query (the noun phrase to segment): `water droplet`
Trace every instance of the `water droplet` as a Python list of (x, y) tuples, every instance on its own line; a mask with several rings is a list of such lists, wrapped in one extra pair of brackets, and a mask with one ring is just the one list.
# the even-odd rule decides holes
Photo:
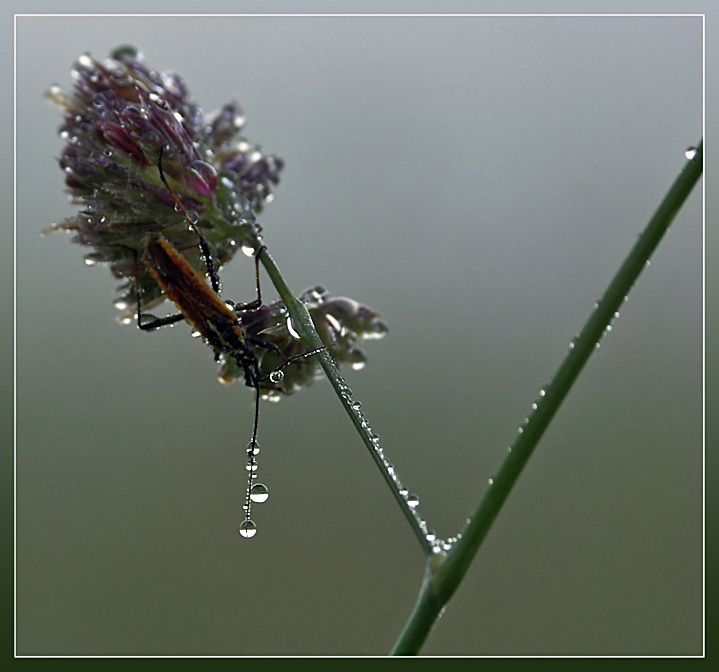
[(260, 450), (260, 446), (259, 442), (254, 442), (250, 441), (247, 445), (246, 452), (248, 456), (255, 456), (259, 454)]
[(251, 472), (256, 472), (259, 466), (255, 463), (248, 463), (245, 467), (246, 471)]
[(242, 537), (247, 538), (252, 538), (257, 532), (257, 528), (255, 523), (251, 520), (248, 519), (243, 521), (240, 525), (239, 529), (239, 533)]
[(493, 478), (489, 478), (488, 481), (488, 483), (490, 486), (494, 484), (494, 480)]
[(138, 49), (132, 45), (121, 45), (113, 50), (110, 54), (111, 58), (121, 61), (124, 60), (142, 60), (142, 54), (139, 49)]
[(689, 146), (685, 151), (685, 155), (688, 160), (693, 160), (696, 156), (698, 151), (696, 147), (692, 146)]
[(258, 503), (263, 503), (268, 500), (269, 495), (269, 491), (267, 487), (263, 484), (257, 483), (250, 488), (250, 498), (253, 502)]
[(280, 370), (275, 370), (270, 373), (269, 378), (271, 382), (276, 384), (281, 382), (284, 378), (284, 372)]
[(289, 332), (292, 338), (299, 341), (301, 338), (300, 334), (294, 326), (292, 318), (288, 316), (286, 323)]
[(418, 507), (420, 502), (419, 498), (416, 494), (412, 493), (410, 493), (407, 497), (407, 503), (410, 508), (414, 508)]

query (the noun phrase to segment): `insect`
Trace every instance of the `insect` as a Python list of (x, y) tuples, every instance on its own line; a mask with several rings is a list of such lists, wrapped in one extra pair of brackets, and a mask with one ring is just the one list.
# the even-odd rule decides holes
[(186, 319), (214, 350), (216, 359), (222, 355), (231, 357), (243, 372), (246, 385), (255, 389), (253, 430), (247, 448), (247, 469), (249, 474), (244, 507), (244, 519), (238, 532), (247, 539), (256, 533), (256, 525), (250, 518), (252, 502), (264, 502), (268, 496), (266, 486), (255, 482), (257, 467), (256, 457), (259, 451), (257, 439), (262, 384), (267, 381), (280, 382), (284, 376), (282, 369), (295, 361), (309, 357), (325, 349), (324, 347), (289, 357), (267, 376), (262, 375), (254, 347), (280, 352), (277, 346), (260, 338), (246, 336), (239, 318), (241, 312), (257, 310), (262, 304), (259, 275), (260, 258), (265, 248), (261, 245), (254, 255), (257, 297), (252, 302), (237, 304), (224, 301), (220, 296), (220, 282), (213, 264), (208, 244), (165, 178), (162, 168), (162, 152), (160, 152), (159, 165), (161, 179), (184, 217), (198, 237), (211, 285), (190, 265), (169, 241), (156, 234), (143, 241), (140, 255), (134, 248), (135, 266), (142, 260), (159, 286), (181, 312), (162, 318), (143, 319), (139, 274), (135, 272), (137, 307), (137, 327), (148, 332)]

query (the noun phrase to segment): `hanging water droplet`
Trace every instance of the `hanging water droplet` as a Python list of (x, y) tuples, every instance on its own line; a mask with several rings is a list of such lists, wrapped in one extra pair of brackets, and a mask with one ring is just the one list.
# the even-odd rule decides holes
[(348, 354), (350, 361), (350, 366), (353, 370), (357, 371), (361, 370), (366, 367), (367, 361), (367, 357), (365, 353), (358, 348), (353, 348)]
[(246, 471), (251, 472), (256, 472), (259, 466), (255, 463), (248, 463), (245, 467)]
[(285, 376), (284, 372), (280, 370), (275, 370), (269, 374), (269, 379), (271, 382), (276, 384), (281, 382)]
[(251, 441), (247, 443), (246, 452), (248, 456), (255, 456), (259, 454), (260, 450), (260, 446), (259, 442), (255, 441), (254, 443)]
[(689, 160), (693, 160), (696, 156), (698, 151), (696, 147), (692, 146), (689, 146), (685, 151), (685, 157)]
[(488, 483), (490, 486), (494, 484), (494, 480), (493, 478), (489, 478), (488, 481)]
[(268, 500), (269, 495), (269, 491), (267, 487), (263, 484), (257, 483), (250, 488), (250, 498), (253, 502), (258, 503), (263, 503)]
[(243, 521), (240, 525), (239, 529), (239, 533), (242, 537), (247, 538), (252, 538), (257, 532), (257, 528), (255, 523), (251, 520), (248, 519)]
[(412, 493), (411, 493), (407, 495), (407, 503), (410, 508), (414, 508), (418, 507), (420, 502), (419, 498), (416, 494)]

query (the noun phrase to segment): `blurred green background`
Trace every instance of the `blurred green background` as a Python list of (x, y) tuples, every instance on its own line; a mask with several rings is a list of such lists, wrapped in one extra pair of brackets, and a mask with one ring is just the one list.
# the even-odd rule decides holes
[[(247, 113), (246, 137), (287, 161), (275, 199), (261, 216), (268, 246), (296, 292), (317, 283), (381, 310), (392, 331), (384, 341), (367, 343), (368, 367), (346, 376), (406, 485), (420, 496), (420, 510), (442, 537), (456, 533), (478, 500), (538, 393), (685, 161), (683, 150), (702, 134), (702, 25), (700, 17), (411, 17), (19, 18), (17, 24), (17, 648), (18, 654), (237, 655), (385, 654), (412, 607), (424, 568), (420, 549), (326, 382), (261, 411), (260, 479), (270, 487), (270, 500), (254, 512), (260, 533), (250, 542), (237, 536), (245, 480), (242, 451), (251, 431), (252, 395), (248, 389), (218, 385), (212, 355), (181, 326), (150, 335), (115, 323), (115, 281), (104, 267), (87, 268), (67, 235), (40, 236), (43, 228), (71, 214), (58, 165), (60, 114), (41, 97), (53, 82), (69, 91), (71, 65), (84, 50), (99, 58), (123, 42), (141, 47), (151, 68), (178, 71), (207, 112), (237, 97)], [(695, 190), (538, 449), (454, 599), (423, 650), (424, 654), (699, 654), (702, 648), (702, 202)], [(223, 273), (224, 296), (240, 301), (252, 299), (252, 264), (239, 257)]]

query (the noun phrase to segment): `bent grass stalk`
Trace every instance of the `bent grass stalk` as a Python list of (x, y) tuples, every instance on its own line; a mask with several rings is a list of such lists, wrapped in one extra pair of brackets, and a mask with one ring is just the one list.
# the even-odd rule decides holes
[[(586, 363), (614, 319), (617, 312), (679, 210), (701, 176), (703, 167), (703, 143), (700, 142), (614, 277), (580, 333), (572, 342), (568, 353), (549, 385), (541, 391), (530, 417), (519, 430), (517, 438), (500, 468), (490, 481), (490, 487), (469, 519), (464, 529), (451, 540), (436, 539), (428, 531), (427, 524), (412, 507), (412, 501), (384, 454), (362, 411), (326, 350), (318, 354), (322, 366), (341, 402), (378, 467), (426, 555), (426, 570), (415, 606), (392, 651), (392, 655), (413, 655), (418, 653), (434, 625), (464, 577), (488, 532), (542, 436)], [(271, 256), (265, 253), (261, 258), (267, 272), (289, 311), (295, 328), (308, 348), (315, 349), (323, 346), (304, 305), (295, 298)]]
[(351, 390), (340, 374), (338, 368), (326, 349), (321, 349), (325, 346), (316, 331), (311, 318), (304, 304), (296, 298), (269, 252), (265, 251), (260, 259), (291, 316), (294, 329), (301, 337), (302, 343), (310, 350), (320, 350), (316, 355), (332, 386), (376, 464), (426, 554), (432, 553), (433, 545), (425, 522), (412, 506), (412, 500), (408, 491), (404, 489), (392, 466), (385, 457), (377, 435), (372, 430), (361, 409), (361, 404), (354, 399)]

